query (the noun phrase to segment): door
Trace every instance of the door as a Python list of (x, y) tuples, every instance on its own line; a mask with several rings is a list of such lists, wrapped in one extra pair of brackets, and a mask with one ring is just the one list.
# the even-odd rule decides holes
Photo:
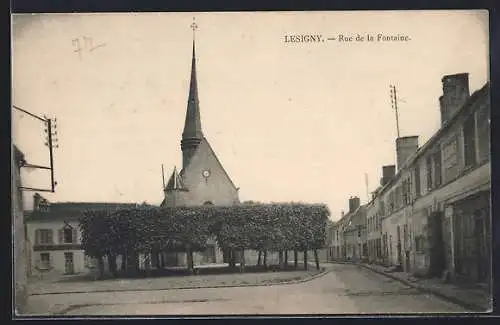
[(489, 256), (488, 241), (487, 216), (483, 210), (479, 209), (475, 211), (475, 227), (477, 242), (477, 250), (478, 254), (477, 259), (477, 266), (478, 282), (489, 282), (490, 259)]
[(403, 264), (402, 252), (401, 237), (401, 230), (400, 226), (397, 226), (397, 259), (398, 265), (402, 266)]
[(73, 253), (71, 252), (66, 252), (64, 253), (65, 261), (65, 273), (68, 274), (73, 274), (74, 272), (74, 264)]

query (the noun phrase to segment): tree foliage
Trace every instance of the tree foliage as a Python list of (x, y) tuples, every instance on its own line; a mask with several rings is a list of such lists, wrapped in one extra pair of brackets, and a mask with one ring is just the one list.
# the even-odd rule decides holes
[(224, 248), (279, 251), (284, 250), (302, 250), (323, 248), (326, 238), (326, 226), (329, 213), (328, 208), (321, 204), (301, 204), (297, 203), (277, 204), (258, 204), (225, 207), (211, 206), (189, 207), (154, 207), (146, 205), (112, 211), (100, 210), (86, 211), (80, 220), (80, 226), (82, 233), (82, 245), (87, 255), (97, 257), (111, 254), (115, 255), (133, 251), (138, 252), (147, 252), (155, 249), (169, 251), (204, 250), (209, 238), (215, 238), (220, 246)]

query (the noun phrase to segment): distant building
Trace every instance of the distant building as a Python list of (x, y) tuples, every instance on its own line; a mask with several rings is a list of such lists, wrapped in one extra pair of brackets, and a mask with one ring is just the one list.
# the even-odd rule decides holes
[(349, 200), (349, 211), (336, 223), (334, 232), (335, 234), (332, 251), (334, 255), (334, 259), (341, 260), (360, 260), (368, 255), (366, 241), (366, 206), (360, 206), (360, 197), (351, 197)]
[[(33, 199), (34, 205), (32, 211), (27, 214), (26, 224), (27, 234), (27, 242), (30, 252), (30, 276), (42, 276), (46, 274), (66, 274), (87, 273), (97, 266), (95, 260), (85, 255), (81, 243), (81, 233), (78, 220), (86, 210), (103, 209), (112, 210), (120, 208), (135, 207), (137, 204), (123, 203), (91, 203), (71, 202), (51, 203), (36, 192)], [(117, 257), (120, 264), (121, 257)]]

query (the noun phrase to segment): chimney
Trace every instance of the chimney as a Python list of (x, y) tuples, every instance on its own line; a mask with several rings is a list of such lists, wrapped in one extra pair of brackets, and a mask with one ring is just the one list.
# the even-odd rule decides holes
[(37, 211), (39, 209), (40, 203), (43, 198), (42, 197), (39, 193), (35, 193), (33, 197), (33, 211)]
[(394, 165), (385, 165), (387, 166), (382, 166), (382, 177), (380, 181), (381, 186), (384, 186), (395, 176), (396, 172), (396, 166)]
[(401, 137), (396, 139), (397, 168), (399, 171), (409, 157), (418, 150), (418, 136), (409, 136), (405, 137)]
[(448, 122), (451, 118), (464, 104), (470, 95), (469, 88), (469, 78), (468, 73), (458, 73), (460, 74), (449, 75), (443, 76), (442, 81), (443, 95), (439, 99), (441, 115), (441, 124), (442, 126)]
[(358, 197), (351, 197), (349, 200), (349, 213), (353, 213), (358, 207), (359, 209), (360, 203), (360, 198)]

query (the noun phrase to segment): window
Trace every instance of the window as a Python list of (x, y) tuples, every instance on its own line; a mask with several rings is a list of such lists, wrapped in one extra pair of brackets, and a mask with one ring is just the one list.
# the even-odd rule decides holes
[(77, 230), (69, 226), (67, 226), (62, 229), (60, 229), (59, 234), (59, 243), (62, 244), (72, 244), (77, 242)]
[(434, 154), (434, 165), (435, 163), (434, 173), (435, 177), (434, 175), (435, 186), (437, 187), (441, 186), (442, 181), (441, 158), (441, 151), (439, 151)]
[(426, 160), (426, 164), (427, 182), (427, 188), (428, 190), (432, 190), (433, 186), (432, 167), (432, 160), (431, 156), (428, 156)]
[(415, 179), (415, 190), (416, 190), (415, 194), (417, 198), (421, 195), (420, 180), (420, 166), (417, 164), (414, 171)]
[(51, 229), (39, 229), (35, 230), (35, 243), (38, 245), (42, 245), (53, 244), (53, 234)]
[(48, 253), (40, 253), (40, 256), (39, 269), (41, 269), (45, 270), (50, 268), (50, 254)]
[(425, 243), (425, 239), (423, 235), (418, 235), (417, 237), (416, 235), (414, 239), (415, 243), (415, 249), (417, 253), (424, 253), (424, 249), (425, 249), (424, 245)]
[(476, 162), (475, 134), (475, 126), (474, 115), (470, 115), (466, 120), (463, 125), (464, 145), (464, 150), (465, 166), (473, 166)]

